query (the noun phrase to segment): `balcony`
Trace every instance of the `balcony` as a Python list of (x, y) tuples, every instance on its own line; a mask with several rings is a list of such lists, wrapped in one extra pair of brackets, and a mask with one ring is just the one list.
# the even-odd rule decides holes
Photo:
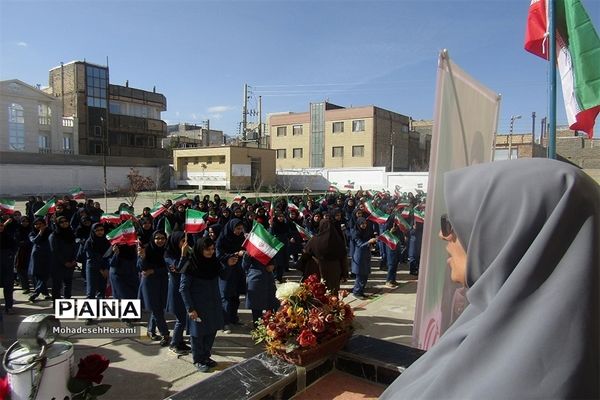
[(48, 116), (40, 116), (38, 117), (39, 129), (46, 130), (51, 130), (52, 118)]
[(39, 153), (42, 154), (51, 154), (52, 152), (51, 148), (39, 148)]

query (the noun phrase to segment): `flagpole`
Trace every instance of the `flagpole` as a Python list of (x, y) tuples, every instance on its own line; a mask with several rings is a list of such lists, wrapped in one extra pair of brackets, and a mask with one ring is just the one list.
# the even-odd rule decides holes
[(556, 159), (556, 72), (557, 68), (556, 51), (556, 32), (555, 28), (556, 0), (548, 0), (548, 2), (549, 48), (550, 79), (549, 86), (549, 116), (548, 139), (548, 158)]

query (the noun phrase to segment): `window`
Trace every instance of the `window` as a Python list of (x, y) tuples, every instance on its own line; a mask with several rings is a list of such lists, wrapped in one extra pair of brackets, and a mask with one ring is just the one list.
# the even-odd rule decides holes
[(92, 154), (102, 154), (102, 144), (100, 143), (94, 142), (90, 144)]
[(93, 132), (94, 136), (98, 137), (102, 137), (102, 133), (101, 126), (99, 126), (95, 125), (93, 128)]
[(51, 123), (51, 110), (47, 105), (43, 104), (39, 104), (38, 107), (38, 114), (39, 124), (42, 125), (50, 125)]
[(409, 129), (408, 125), (402, 125), (401, 131), (404, 133), (406, 133), (410, 130)]
[(9, 149), (16, 151), (23, 151), (25, 147), (24, 114), (24, 110), (22, 106), (18, 104), (12, 103), (8, 108), (9, 120), (8, 118), (9, 138)]
[(303, 158), (303, 149), (301, 148), (294, 148), (293, 151), (293, 158)]
[(90, 107), (107, 108), (107, 95), (106, 95), (108, 84), (107, 69), (88, 65), (86, 67), (86, 77), (87, 99), (87, 105)]
[(340, 147), (332, 147), (332, 157), (336, 158), (339, 157), (343, 157), (343, 150), (344, 150), (343, 146), (338, 146)]
[(353, 121), (352, 122), (352, 132), (363, 132), (365, 129), (365, 121), (363, 120), (355, 120)]
[(332, 132), (335, 133), (340, 133), (344, 132), (344, 122), (333, 122), (332, 127)]
[(48, 136), (46, 135), (39, 135), (38, 140), (38, 145), (40, 152), (40, 153), (45, 152), (49, 152), (50, 148), (50, 141)]
[(277, 136), (286, 136), (287, 134), (287, 127), (285, 126), (281, 126), (283, 127), (277, 127)]
[(63, 135), (63, 142), (62, 146), (63, 150), (71, 150), (72, 148), (72, 136), (70, 135)]
[(301, 125), (293, 125), (293, 136), (303, 135), (303, 126)]
[(286, 157), (286, 149), (277, 149), (276, 158), (279, 159), (285, 159)]
[(352, 157), (364, 157), (364, 145), (360, 145), (358, 146), (352, 146)]

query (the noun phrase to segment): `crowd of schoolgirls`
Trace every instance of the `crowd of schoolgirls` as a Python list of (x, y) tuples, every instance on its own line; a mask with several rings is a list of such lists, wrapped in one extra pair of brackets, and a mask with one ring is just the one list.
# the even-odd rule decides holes
[[(238, 313), (241, 295), (245, 293), (246, 307), (251, 310), (253, 321), (258, 321), (264, 311), (277, 309), (279, 304), (275, 296), (276, 282), (282, 283), (290, 266), (301, 269), (305, 278), (314, 272), (322, 277), (330, 290), (335, 291), (349, 275), (348, 263), (355, 281), (353, 293), (358, 298), (364, 298), (373, 253), (381, 256), (381, 268), (387, 270), (386, 286), (395, 288), (398, 263), (408, 262), (411, 274), (418, 274), (424, 195), (379, 193), (374, 194), (360, 190), (355, 193), (329, 193), (317, 199), (313, 195), (280, 197), (272, 201), (250, 200), (238, 195), (231, 204), (220, 199), (219, 195), (169, 200), (135, 217), (125, 203), (113, 214), (106, 214), (93, 199), (80, 203), (68, 196), (54, 201), (51, 208), (39, 198), (30, 198), (23, 212), (3, 207), (0, 228), (1, 279), (6, 313), (12, 313), (14, 284), (18, 283), (31, 302), (71, 297), (74, 273), (79, 270), (85, 282), (87, 298), (141, 299), (144, 309), (150, 311), (147, 335), (178, 355), (192, 351), (194, 365), (205, 373), (217, 364), (209, 357), (217, 331), (231, 332), (231, 326), (241, 324)], [(266, 265), (247, 253), (243, 244), (254, 223), (261, 225), (284, 245)], [(202, 211), (206, 227), (200, 233), (186, 233), (186, 213), (188, 209)], [(125, 220), (131, 220), (136, 230), (134, 242), (106, 236)], [(175, 323), (171, 333), (164, 313), (175, 315)], [(189, 332), (191, 349), (184, 342), (184, 330)]]

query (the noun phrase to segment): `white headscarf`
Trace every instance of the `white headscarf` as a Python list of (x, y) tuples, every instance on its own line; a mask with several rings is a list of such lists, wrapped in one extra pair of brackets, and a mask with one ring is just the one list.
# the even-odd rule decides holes
[(599, 398), (600, 394), (600, 326), (600, 187), (585, 173), (566, 163), (545, 159), (523, 159), (482, 164), (450, 172), (445, 175), (445, 195), (449, 218), (457, 236), (467, 251), (467, 296), (469, 304), (463, 313), (441, 338), (439, 342), (397, 379), (382, 395), (382, 399), (523, 399)]

